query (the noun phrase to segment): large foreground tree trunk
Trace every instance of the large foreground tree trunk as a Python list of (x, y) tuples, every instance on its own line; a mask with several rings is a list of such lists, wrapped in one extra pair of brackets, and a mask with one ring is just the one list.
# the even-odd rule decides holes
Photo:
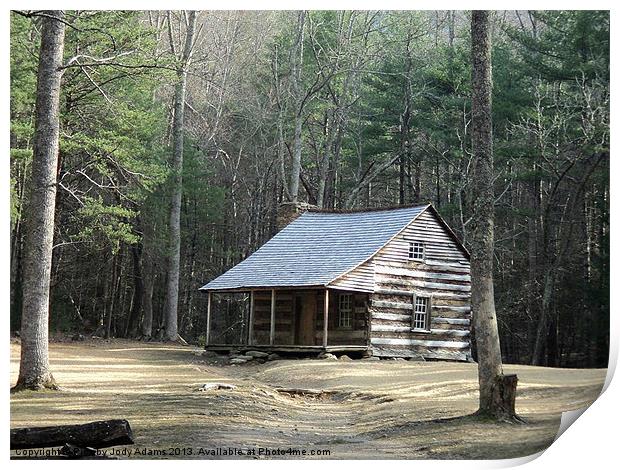
[(166, 300), (164, 313), (166, 325), (165, 332), (165, 338), (170, 341), (176, 341), (178, 334), (178, 302), (180, 267), (180, 253), (181, 235), (180, 224), (182, 193), (182, 182), (184, 139), (184, 116), (187, 81), (187, 69), (189, 65), (194, 42), (194, 36), (196, 20), (196, 11), (189, 12), (184, 45), (179, 68), (174, 100), (174, 114), (172, 134), (173, 139), (172, 164), (172, 195), (170, 212), (169, 235), (169, 255), (168, 259)]
[(471, 245), (472, 251), (471, 262), (472, 306), (477, 348), (480, 397), (478, 414), (499, 419), (512, 419), (516, 418), (514, 407), (515, 390), (517, 381), (516, 376), (503, 376), (502, 363), (494, 299), (493, 270), (494, 236), (493, 150), (492, 141), (492, 102), (491, 43), (488, 11), (473, 11), (471, 24), (473, 73), (472, 78), (472, 144), (474, 157), (473, 174), (473, 209)]
[(48, 339), (50, 280), (51, 273), (59, 141), (59, 104), (65, 28), (63, 11), (47, 11), (41, 21), (41, 41), (38, 70), (32, 172), (29, 200), (25, 213), (26, 221), (24, 248), (23, 291), (21, 330), (21, 358), (19, 375), (15, 389), (30, 389), (55, 388), (55, 383), (49, 367)]

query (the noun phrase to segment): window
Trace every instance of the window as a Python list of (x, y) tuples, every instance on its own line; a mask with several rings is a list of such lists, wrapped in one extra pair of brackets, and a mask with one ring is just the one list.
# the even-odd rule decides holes
[(418, 330), (427, 330), (429, 322), (428, 323), (429, 297), (424, 297), (414, 296), (413, 315), (413, 323), (412, 328)]
[(352, 294), (339, 294), (339, 317), (338, 323), (339, 327), (347, 328), (352, 326)]
[(410, 242), (409, 245), (409, 259), (412, 260), (422, 260), (424, 259), (424, 255), (425, 247), (423, 242)]

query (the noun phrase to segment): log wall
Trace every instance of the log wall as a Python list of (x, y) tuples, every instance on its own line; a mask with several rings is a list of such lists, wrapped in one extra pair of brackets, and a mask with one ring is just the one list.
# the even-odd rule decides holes
[[(371, 344), (374, 355), (404, 357), (419, 355), (432, 359), (444, 359), (467, 360), (471, 354), (470, 345), (470, 292), (469, 265), (459, 264), (411, 262), (410, 268), (404, 268), (396, 263), (375, 263), (376, 291), (370, 295), (371, 333)], [(425, 331), (412, 331), (413, 294), (430, 298), (430, 328)]]
[[(342, 328), (338, 326), (338, 296), (341, 291), (331, 291), (329, 300), (328, 331), (328, 345), (364, 345), (368, 343), (369, 318), (368, 314), (369, 294), (352, 292), (352, 317), (351, 328)], [(300, 321), (299, 311), (303, 307), (297, 302), (303, 302), (304, 296), (301, 292), (289, 290), (276, 290), (275, 328), (274, 345), (295, 345), (296, 322)], [(253, 338), (252, 345), (268, 345), (270, 333), (271, 305), (271, 290), (260, 291), (256, 290), (254, 294), (254, 315)], [(299, 345), (323, 345), (323, 337), (324, 290), (315, 290), (310, 294), (316, 296), (316, 311), (312, 343)], [(308, 290), (302, 293), (307, 294)]]
[[(275, 327), (274, 344), (281, 345), (289, 345), (294, 344), (294, 291), (276, 291), (275, 316)], [(253, 339), (252, 344), (261, 345), (268, 345), (270, 341), (271, 299), (271, 291), (254, 291), (254, 314)]]
[[(342, 292), (336, 291), (330, 291), (328, 319), (328, 346), (341, 345), (364, 345), (368, 344), (369, 317), (368, 313), (369, 295), (364, 293), (349, 292), (352, 296), (352, 313), (351, 326), (347, 328), (339, 328), (338, 295)], [(315, 344), (321, 345), (323, 341), (323, 325), (324, 295), (323, 291), (319, 291), (320, 300), (317, 304), (317, 322), (315, 330)]]
[[(431, 359), (467, 360), (471, 357), (470, 336), (471, 311), (470, 306), (470, 270), (468, 257), (450, 235), (432, 211), (427, 210), (421, 214), (406, 228), (370, 259), (331, 284), (336, 288), (369, 292), (370, 343), (373, 354), (378, 356), (407, 357), (419, 355)], [(412, 316), (414, 295), (430, 298), (430, 324), (428, 329), (412, 331)], [(425, 242), (425, 259), (418, 261), (409, 261), (409, 243), (416, 241)]]
[(337, 279), (330, 284), (330, 287), (343, 290), (363, 292), (372, 292), (374, 284), (374, 262), (372, 258), (371, 259), (363, 263), (356, 268)]

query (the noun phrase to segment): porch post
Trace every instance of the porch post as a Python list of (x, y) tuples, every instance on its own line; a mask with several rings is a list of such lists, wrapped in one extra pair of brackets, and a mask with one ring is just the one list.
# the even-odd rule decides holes
[(206, 325), (205, 346), (205, 347), (209, 345), (210, 339), (210, 332), (211, 310), (211, 303), (212, 295), (211, 291), (208, 291), (207, 313)]
[(248, 341), (248, 345), (252, 345), (253, 341), (254, 325), (253, 327), (254, 321), (254, 290), (250, 290), (250, 306), (249, 319), (248, 336), (249, 334)]
[(324, 313), (323, 324), (324, 322), (323, 329), (323, 347), (325, 348), (327, 347), (328, 327), (328, 321), (329, 299), (329, 291), (326, 287), (325, 291), (324, 302)]
[(275, 309), (276, 293), (275, 289), (271, 289), (271, 305), (270, 328), (270, 336), (269, 345), (273, 345), (274, 341), (275, 331)]

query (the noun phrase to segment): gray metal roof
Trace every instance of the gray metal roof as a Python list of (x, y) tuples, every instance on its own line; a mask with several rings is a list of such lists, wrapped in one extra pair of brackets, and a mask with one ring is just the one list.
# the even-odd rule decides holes
[(327, 212), (306, 212), (284, 228), (254, 253), (243, 261), (202, 287), (201, 290), (230, 290), (242, 288), (324, 286), (371, 257), (416, 217), (430, 205), (413, 207), (347, 213)]

